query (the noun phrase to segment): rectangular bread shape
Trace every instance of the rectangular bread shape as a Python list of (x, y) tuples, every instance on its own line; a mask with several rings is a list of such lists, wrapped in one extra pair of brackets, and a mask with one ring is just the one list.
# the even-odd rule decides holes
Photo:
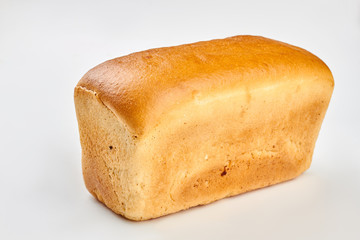
[(147, 220), (218, 200), (227, 197), (292, 179), (309, 168), (316, 140), (332, 94), (334, 82), (331, 72), (320, 59), (303, 49), (270, 39), (254, 36), (236, 36), (229, 38), (195, 43), (173, 47), (153, 49), (110, 60), (91, 69), (76, 85), (74, 97), (82, 150), (82, 165), (85, 184), (90, 193), (116, 213), (133, 220)]

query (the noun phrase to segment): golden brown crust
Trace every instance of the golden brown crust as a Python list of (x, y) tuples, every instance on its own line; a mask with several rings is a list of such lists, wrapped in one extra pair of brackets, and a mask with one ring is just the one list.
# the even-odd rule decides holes
[(153, 49), (110, 60), (97, 66), (88, 72), (80, 81), (78, 85), (97, 92), (101, 100), (117, 115), (124, 120), (131, 129), (133, 133), (140, 136), (144, 133), (145, 128), (152, 128), (158, 121), (160, 116), (174, 105), (191, 99), (196, 94), (205, 94), (209, 92), (242, 87), (251, 89), (261, 85), (270, 85), (283, 81), (301, 77), (312, 80), (319, 79), (333, 83), (333, 78), (327, 66), (317, 57), (305, 50), (285, 43), (257, 36), (234, 36), (226, 39), (207, 41), (173, 47)]
[(144, 220), (161, 216), (255, 189), (271, 185), (294, 178), (306, 170), (310, 165), (315, 143), (332, 94), (334, 84), (331, 72), (322, 61), (307, 51), (283, 43), (260, 37), (239, 36), (231, 38), (191, 44), (168, 48), (155, 49), (133, 54), (106, 62), (89, 71), (80, 81), (75, 90), (75, 102), (80, 134), (84, 180), (89, 191), (98, 199), (115, 212), (133, 220)]

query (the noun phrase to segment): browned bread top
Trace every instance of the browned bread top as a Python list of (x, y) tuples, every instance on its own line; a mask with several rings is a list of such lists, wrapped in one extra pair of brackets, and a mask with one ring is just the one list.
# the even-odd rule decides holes
[(302, 80), (307, 81), (326, 81), (333, 86), (334, 82), (331, 72), (321, 60), (306, 50), (281, 42), (257, 36), (236, 36), (224, 39), (200, 42), (172, 47), (160, 48), (139, 52), (107, 61), (90, 70), (80, 81), (77, 86), (82, 87), (95, 92), (100, 100), (118, 116), (121, 120), (125, 122), (133, 134), (140, 136), (150, 127), (155, 125), (163, 113), (172, 108), (195, 98), (200, 98), (231, 89), (242, 89), (249, 90), (258, 87), (269, 86), (284, 81)]

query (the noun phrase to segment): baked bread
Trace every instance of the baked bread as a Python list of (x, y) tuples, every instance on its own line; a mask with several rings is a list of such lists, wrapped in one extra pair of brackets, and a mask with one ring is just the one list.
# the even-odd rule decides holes
[(227, 197), (292, 179), (309, 168), (316, 140), (333, 91), (334, 83), (330, 70), (321, 60), (306, 50), (277, 41), (257, 36), (237, 36), (229, 38), (195, 43), (173, 47), (152, 49), (107, 61), (90, 70), (79, 82), (75, 88), (75, 103), (81, 141), (83, 174), (86, 186), (90, 193), (116, 213), (133, 220), (144, 220), (154, 218)]

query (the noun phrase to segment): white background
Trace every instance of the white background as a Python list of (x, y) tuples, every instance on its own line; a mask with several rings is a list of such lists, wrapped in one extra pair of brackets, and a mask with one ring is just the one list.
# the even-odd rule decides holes
[[(210, 1), (74, 1), (22, 1), (0, 0), (0, 168), (0, 239), (223, 239), (360, 239), (360, 46), (360, 1), (354, 1)], [(73, 88), (86, 71), (103, 61), (136, 51), (231, 36), (242, 34), (261, 35), (305, 48), (323, 59), (332, 70), (335, 80), (335, 90), (316, 147), (311, 168), (295, 180), (219, 201), (215, 203), (157, 219), (138, 223), (130, 221), (116, 215), (99, 203), (88, 193), (83, 184), (80, 161), (81, 153), (73, 100)]]

